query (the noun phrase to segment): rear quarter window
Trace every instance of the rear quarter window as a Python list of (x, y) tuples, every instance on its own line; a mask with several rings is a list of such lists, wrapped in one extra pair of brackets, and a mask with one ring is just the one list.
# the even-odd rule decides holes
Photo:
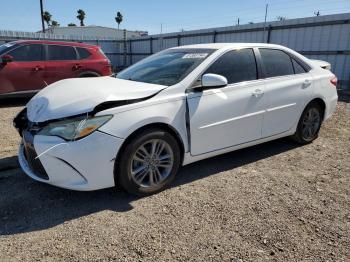
[(292, 61), (294, 69), (295, 74), (299, 74), (308, 72), (296, 61), (297, 60), (292, 59)]
[(91, 55), (90, 51), (89, 50), (85, 48), (78, 47), (76, 48), (77, 50), (79, 55), (79, 59), (85, 59), (90, 57)]

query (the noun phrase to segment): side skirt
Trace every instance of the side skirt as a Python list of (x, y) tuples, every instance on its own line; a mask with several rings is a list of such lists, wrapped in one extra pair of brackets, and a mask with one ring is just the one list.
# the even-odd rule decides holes
[(290, 129), (286, 132), (272, 136), (242, 144), (237, 145), (214, 151), (206, 153), (200, 155), (192, 156), (189, 152), (185, 153), (184, 157), (183, 166), (198, 161), (212, 157), (230, 152), (244, 148), (264, 143), (270, 141), (289, 136), (293, 135), (295, 132), (295, 128)]

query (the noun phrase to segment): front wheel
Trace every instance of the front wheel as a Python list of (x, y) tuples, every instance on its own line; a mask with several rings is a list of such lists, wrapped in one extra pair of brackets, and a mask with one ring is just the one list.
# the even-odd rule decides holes
[(296, 132), (292, 137), (292, 139), (301, 144), (305, 144), (310, 143), (318, 137), (319, 132), (323, 119), (323, 111), (319, 104), (313, 102), (308, 105), (303, 112), (299, 121), (298, 126)]
[(130, 193), (143, 196), (153, 194), (162, 190), (172, 181), (176, 174), (180, 165), (180, 148), (175, 138), (167, 132), (156, 129), (145, 130), (129, 142), (121, 153), (120, 161), (119, 161), (116, 175), (117, 181), (124, 189)]

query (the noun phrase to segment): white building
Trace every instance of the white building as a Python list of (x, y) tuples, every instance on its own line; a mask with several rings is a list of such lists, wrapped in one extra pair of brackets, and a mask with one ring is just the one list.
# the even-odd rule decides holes
[[(51, 27), (46, 29), (46, 33), (57, 35), (71, 36), (86, 37), (93, 37), (101, 39), (115, 39), (119, 40), (123, 39), (123, 29), (112, 28), (108, 27), (98, 26), (90, 25), (92, 26), (81, 26), (55, 27)], [(130, 39), (148, 35), (148, 32), (142, 31), (127, 31), (127, 38)]]

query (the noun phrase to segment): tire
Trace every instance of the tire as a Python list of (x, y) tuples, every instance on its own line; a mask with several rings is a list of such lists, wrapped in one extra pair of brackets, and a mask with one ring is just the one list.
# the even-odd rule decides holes
[(295, 133), (291, 138), (295, 141), (300, 144), (307, 144), (312, 142), (313, 141), (318, 137), (319, 131), (321, 127), (323, 119), (323, 110), (321, 106), (317, 103), (315, 102), (311, 102), (311, 103), (307, 105), (302, 114), (298, 123), (297, 129)]
[[(164, 190), (173, 180), (179, 168), (181, 156), (180, 153), (180, 148), (176, 139), (170, 134), (160, 129), (148, 129), (141, 132), (126, 145), (121, 153), (119, 162), (116, 165), (116, 184), (119, 185), (128, 192), (135, 195), (142, 196), (150, 195)], [(153, 157), (151, 152), (155, 152)]]

